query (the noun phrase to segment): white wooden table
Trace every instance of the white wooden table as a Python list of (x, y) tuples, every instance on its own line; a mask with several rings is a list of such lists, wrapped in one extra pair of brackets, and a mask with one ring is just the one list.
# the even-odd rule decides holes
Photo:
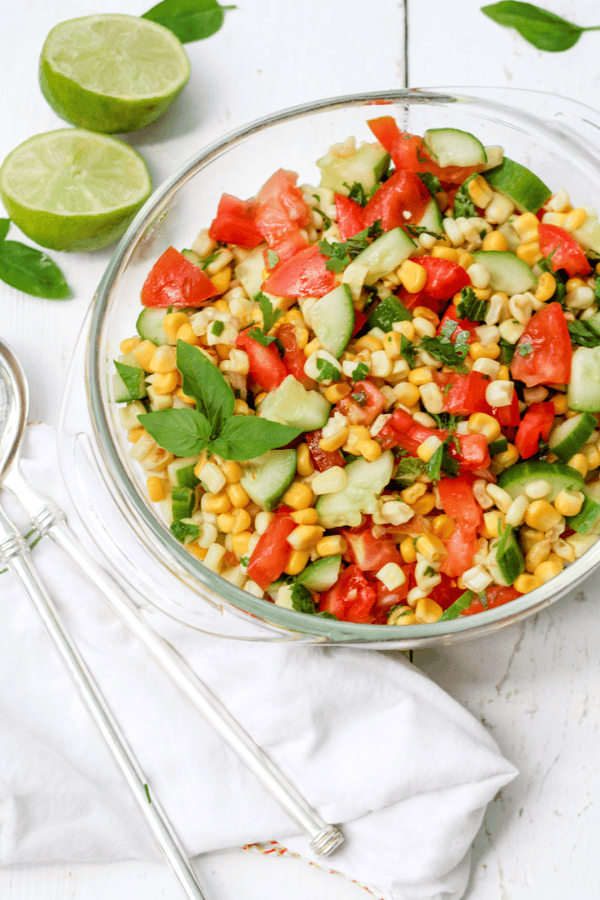
[[(134, 140), (149, 162), (156, 185), (202, 145), (260, 115), (301, 102), (358, 91), (433, 85), (486, 85), (528, 88), (559, 93), (596, 105), (600, 33), (589, 33), (568, 53), (543, 54), (481, 15), (476, 0), (406, 0), (305, 0), (301, 4), (276, 0), (238, 0), (238, 9), (229, 13), (221, 33), (188, 47), (193, 69), (190, 83), (169, 114)], [(475, 845), (473, 874), (467, 900), (555, 900), (598, 897), (600, 888), (600, 815), (595, 800), (600, 794), (597, 715), (600, 711), (599, 618), (596, 601), (600, 576), (538, 617), (480, 642), (416, 654), (416, 663), (484, 722), (521, 774), (490, 806)], [(67, 366), (88, 305), (110, 252), (82, 255), (54, 254), (73, 288), (74, 298), (62, 304), (28, 297), (0, 284), (0, 333), (21, 358), (32, 387), (31, 419), (56, 423)], [(0, 43), (4, 82), (0, 96), (0, 158), (28, 136), (62, 126), (42, 97), (37, 84), (37, 57), (49, 27), (67, 18), (106, 10), (142, 14), (148, 7), (140, 0), (127, 4), (106, 0), (99, 6), (88, 0), (31, 0), (4, 6)], [(72, 898), (90, 900), (179, 900), (179, 891), (166, 867), (135, 863), (0, 869), (0, 896), (5, 900)], [(358, 900), (366, 895), (359, 887), (293, 859), (266, 857), (238, 849), (202, 857), (198, 870), (211, 900), (273, 900), (284, 892), (290, 900)], [(553, 12), (584, 25), (600, 24), (600, 15), (593, 0), (547, 0)]]

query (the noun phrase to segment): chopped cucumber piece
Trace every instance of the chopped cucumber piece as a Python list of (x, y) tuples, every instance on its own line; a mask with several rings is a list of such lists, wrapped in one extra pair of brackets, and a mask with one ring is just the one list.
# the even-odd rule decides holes
[(167, 466), (167, 472), (170, 482), (173, 487), (182, 487), (193, 488), (200, 482), (194, 471), (196, 465), (200, 459), (200, 455), (191, 457), (181, 457), (176, 459)]
[(490, 274), (490, 286), (492, 290), (506, 292), (509, 296), (529, 290), (535, 289), (537, 282), (530, 266), (510, 251), (473, 251), (472, 255), (475, 262), (483, 265)]
[(194, 251), (188, 248), (184, 248), (181, 252), (185, 259), (190, 262), (198, 268), (201, 268), (201, 257)]
[[(263, 252), (265, 245), (261, 245), (249, 253), (235, 268), (235, 275), (250, 298), (255, 298), (258, 293), (261, 292), (261, 286), (265, 280), (263, 276), (263, 272), (265, 268), (265, 262)], [(269, 299), (274, 307), (278, 307), (280, 299), (270, 294), (263, 292)]]
[(362, 457), (348, 464), (345, 469), (348, 479), (346, 487), (340, 491), (320, 496), (316, 505), (320, 523), (327, 529), (343, 526), (358, 527), (362, 522), (362, 513), (371, 514), (376, 510), (378, 497), (391, 479), (394, 461), (391, 451), (386, 451), (376, 461), (368, 462)]
[(186, 487), (172, 488), (171, 496), (173, 520), (185, 519), (190, 517), (195, 505), (195, 492), (192, 488)]
[(600, 347), (593, 348), (579, 347), (573, 352), (571, 371), (571, 379), (569, 383), (567, 392), (569, 409), (581, 411), (600, 412)]
[(600, 336), (600, 312), (595, 314), (589, 318), (585, 319), (585, 324), (591, 328), (596, 334)]
[(467, 590), (454, 601), (444, 612), (437, 621), (448, 621), (456, 618), (471, 605), (476, 595), (472, 590)]
[(592, 216), (588, 216), (580, 227), (572, 232), (572, 235), (578, 243), (582, 246), (584, 250), (589, 250), (596, 254), (600, 255), (600, 221)]
[(412, 321), (412, 315), (398, 298), (392, 294), (388, 297), (383, 299), (369, 314), (367, 322), (369, 328), (379, 328), (386, 333), (392, 330), (394, 322), (401, 321)]
[(381, 179), (389, 163), (390, 156), (381, 145), (377, 143), (363, 143), (351, 157), (340, 157), (330, 151), (316, 162), (321, 171), (320, 187), (331, 188), (334, 192), (347, 196), (354, 183), (360, 183), (366, 193), (370, 193)]
[(320, 392), (305, 389), (302, 384), (289, 374), (276, 389), (268, 393), (260, 405), (259, 416), (277, 422), (308, 431), (320, 429), (327, 423), (331, 409), (331, 405)]
[(144, 340), (149, 340), (158, 346), (169, 343), (163, 328), (163, 321), (168, 310), (163, 308), (145, 308), (140, 314), (136, 323), (136, 328), (140, 337)]
[(501, 437), (489, 444), (488, 449), (491, 456), (494, 456), (498, 454), (506, 451), (508, 447), (508, 442), (506, 437)]
[(506, 526), (499, 541), (496, 552), (496, 563), (501, 573), (507, 584), (513, 584), (516, 579), (525, 571), (525, 560), (518, 540), (511, 526)]
[(541, 460), (518, 462), (498, 476), (498, 485), (514, 499), (525, 494), (526, 487), (533, 481), (546, 480), (551, 486), (551, 492), (548, 498), (551, 503), (563, 489), (570, 490), (582, 490), (584, 483), (583, 478), (579, 472), (564, 463), (558, 461), (551, 463)]
[(355, 317), (351, 291), (347, 284), (342, 284), (323, 296), (311, 307), (309, 316), (311, 325), (315, 333), (325, 350), (337, 358), (343, 353), (350, 339), (354, 329)]
[(329, 557), (320, 559), (307, 567), (297, 576), (296, 581), (312, 592), (319, 592), (327, 590), (337, 582), (341, 565), (342, 558), (340, 554)]
[(416, 244), (401, 227), (397, 227), (385, 233), (376, 239), (356, 256), (354, 262), (367, 267), (368, 272), (364, 280), (365, 284), (370, 285), (385, 276), (407, 259), (416, 248)]
[(421, 219), (417, 224), (419, 228), (425, 228), (429, 234), (444, 235), (443, 218), (440, 210), (437, 201), (432, 197), (428, 203)]
[(296, 470), (297, 453), (292, 449), (275, 449), (254, 460), (248, 461), (240, 482), (243, 488), (253, 501), (266, 511), (272, 511), (278, 504), (280, 499), (293, 480)]
[(487, 161), (487, 155), (483, 144), (471, 133), (452, 128), (440, 128), (426, 130), (423, 136), (424, 145), (441, 167), (452, 166), (473, 166), (484, 165)]
[(571, 459), (584, 445), (596, 428), (598, 423), (595, 416), (590, 412), (584, 412), (567, 420), (553, 429), (549, 436), (549, 446), (553, 453), (566, 463)]
[(578, 533), (585, 535), (597, 531), (600, 525), (600, 480), (584, 486), (583, 491), (585, 498), (582, 508), (579, 513), (566, 519), (568, 526)]
[(504, 157), (503, 161), (500, 165), (485, 172), (485, 178), (492, 188), (510, 199), (521, 213), (528, 211), (536, 213), (550, 197), (552, 192), (537, 176), (524, 166), (508, 158)]
[(113, 398), (114, 402), (127, 402), (144, 399), (147, 395), (146, 372), (138, 365), (129, 365), (123, 362), (115, 361), (117, 371), (113, 376)]

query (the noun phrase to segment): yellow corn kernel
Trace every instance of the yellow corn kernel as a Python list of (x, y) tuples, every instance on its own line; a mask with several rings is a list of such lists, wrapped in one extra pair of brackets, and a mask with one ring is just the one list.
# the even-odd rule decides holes
[(417, 448), (417, 455), (423, 462), (428, 463), (442, 444), (442, 441), (437, 436), (433, 435), (424, 440)]
[(493, 195), (493, 191), (489, 185), (481, 175), (477, 175), (469, 181), (467, 189), (471, 199), (476, 206), (483, 209), (492, 201)]
[(427, 596), (417, 601), (415, 609), (415, 619), (418, 624), (428, 624), (437, 621), (443, 613), (442, 607), (435, 601)]
[(420, 399), (420, 393), (417, 386), (409, 382), (402, 382), (394, 387), (394, 397), (395, 401), (409, 408), (415, 405)]
[(325, 397), (330, 403), (334, 405), (336, 404), (350, 393), (352, 389), (350, 385), (346, 382), (339, 382), (329, 386), (324, 393)]
[(553, 503), (555, 509), (563, 516), (571, 516), (576, 515), (580, 512), (584, 502), (585, 496), (581, 491), (571, 491), (563, 489), (556, 497)]
[(308, 550), (315, 546), (321, 539), (325, 530), (323, 527), (316, 525), (298, 525), (287, 538), (287, 541), (294, 550)]
[(426, 516), (435, 508), (436, 504), (435, 498), (432, 493), (428, 493), (415, 502), (412, 507), (415, 514), (417, 515)]
[(313, 507), (309, 507), (304, 509), (294, 511), (290, 516), (297, 524), (308, 525), (315, 525), (318, 521), (318, 511)]
[(313, 353), (323, 348), (321, 342), (316, 338), (315, 338), (307, 344), (303, 349), (304, 354), (308, 357)]
[(232, 534), (231, 541), (231, 549), (238, 559), (240, 559), (248, 554), (249, 546), (252, 535), (251, 531), (244, 531), (236, 534)]
[[(236, 519), (235, 514), (228, 512), (217, 515), (217, 526), (220, 532), (224, 534), (231, 534), (234, 530), (236, 523)], [(244, 529), (240, 529), (241, 533)]]
[(489, 300), (492, 294), (491, 288), (481, 288), (473, 287), (472, 290), (476, 298), (480, 300)]
[(556, 280), (550, 272), (543, 272), (538, 279), (538, 284), (535, 293), (534, 292), (535, 299), (541, 302), (545, 302), (551, 298), (555, 292), (556, 288)]
[(586, 459), (588, 466), (588, 472), (596, 468), (600, 465), (600, 450), (596, 444), (587, 444), (582, 448), (582, 452)]
[(562, 516), (547, 500), (535, 500), (530, 505), (525, 513), (524, 520), (528, 526), (543, 532), (547, 532), (562, 521)]
[(485, 530), (484, 537), (488, 539), (496, 538), (500, 536), (500, 527), (504, 527), (504, 517), (502, 513), (496, 510), (492, 510), (484, 513), (484, 522)]
[(145, 433), (145, 429), (140, 425), (130, 429), (127, 433), (127, 437), (128, 441), (132, 443), (136, 443)]
[(479, 342), (473, 342), (470, 346), (469, 355), (473, 360), (484, 359), (484, 358), (491, 359), (497, 359), (500, 354), (500, 346), (496, 343), (491, 343), (485, 346)]
[(361, 441), (356, 444), (356, 448), (362, 457), (368, 461), (374, 461), (380, 457), (382, 453), (381, 445), (377, 441), (370, 439)]
[(234, 415), (250, 415), (250, 409), (247, 403), (240, 399), (236, 399), (234, 407)]
[(505, 237), (503, 233), (499, 231), (489, 231), (482, 240), (481, 249), (484, 251), (497, 251), (504, 252), (509, 248)]
[(529, 241), (531, 242), (521, 244), (517, 247), (516, 252), (517, 257), (531, 266), (533, 266), (542, 259), (542, 253), (541, 253), (538, 241)]
[(400, 496), (403, 502), (409, 505), (411, 505), (426, 493), (427, 489), (426, 485), (416, 481), (413, 485), (411, 485), (400, 492)]
[(224, 360), (229, 358), (231, 351), (231, 346), (224, 344), (220, 343), (215, 345), (215, 349), (218, 357), (220, 361)]
[(226, 267), (210, 278), (216, 290), (221, 294), (228, 290), (231, 282), (231, 267)]
[(383, 348), (388, 358), (393, 360), (401, 358), (401, 341), (402, 337), (400, 333), (396, 331), (393, 331), (386, 334), (383, 340)]
[(146, 371), (151, 371), (150, 364), (157, 349), (155, 344), (148, 340), (144, 340), (134, 348), (133, 353), (134, 356), (139, 365)]
[(534, 590), (541, 586), (544, 582), (534, 574), (524, 573), (517, 578), (513, 584), (513, 586), (519, 593), (524, 594)]
[(513, 444), (509, 443), (508, 442), (506, 451), (496, 454), (493, 458), (495, 464), (502, 470), (506, 469), (515, 464), (518, 460), (520, 455), (516, 448)]
[(413, 341), (415, 336), (415, 330), (412, 322), (408, 321), (402, 321), (394, 323), (393, 329), (410, 341)]
[(146, 487), (149, 499), (153, 502), (159, 502), (165, 499), (165, 493), (163, 481), (157, 476), (150, 476), (147, 480)]
[(433, 381), (432, 369), (427, 366), (421, 366), (410, 371), (408, 378), (409, 383), (418, 386), (428, 383)]
[(383, 349), (383, 344), (380, 339), (373, 335), (367, 334), (357, 339), (354, 343), (354, 347), (358, 350), (364, 349), (370, 352), (375, 352)]
[(302, 326), (304, 325), (304, 319), (300, 310), (296, 308), (291, 309), (280, 318), (279, 324), (298, 324)]
[(303, 327), (296, 326), (295, 330), (295, 334), (296, 342), (298, 347), (303, 350), (307, 346), (309, 337), (309, 333), (307, 329)]
[(386, 625), (409, 625), (416, 624), (417, 620), (416, 615), (410, 607), (406, 606), (396, 606), (389, 615), (386, 621)]
[(203, 562), (208, 552), (208, 548), (200, 547), (197, 541), (195, 541), (185, 545), (185, 548), (197, 558)]
[(190, 323), (183, 325), (178, 329), (176, 337), (176, 341), (182, 341), (189, 344), (197, 344), (197, 337)]
[(346, 442), (350, 433), (350, 429), (346, 426), (330, 438), (320, 438), (319, 445), (321, 449), (327, 452), (333, 452), (343, 446)]
[[(457, 251), (459, 254), (457, 262), (462, 268), (467, 269), (474, 264), (474, 259), (472, 255), (466, 251), (462, 250)], [(459, 294), (460, 297), (460, 291)]]
[(431, 523), (432, 534), (443, 540), (448, 540), (452, 535), (456, 527), (456, 520), (446, 514), (442, 514), (435, 517)]
[(422, 318), (428, 320), (436, 329), (440, 322), (439, 316), (432, 310), (427, 307), (421, 306), (417, 306), (412, 310), (413, 318)]
[(221, 492), (218, 494), (212, 494), (208, 492), (201, 497), (201, 508), (203, 512), (214, 514), (218, 516), (231, 510), (231, 502), (226, 492)]
[(247, 531), (252, 524), (252, 519), (248, 511), (243, 508), (234, 508), (233, 513), (235, 519), (235, 523), (232, 532), (233, 534), (240, 533)]
[(152, 383), (152, 387), (157, 395), (167, 395), (173, 393), (177, 387), (178, 380), (175, 372), (172, 371), (167, 373), (154, 375)]
[(510, 374), (508, 366), (502, 365), (500, 368), (496, 377), (496, 380), (505, 381), (510, 381)]
[(554, 405), (555, 411), (555, 415), (558, 416), (564, 415), (568, 409), (568, 399), (566, 394), (557, 393), (552, 399)]
[(513, 219), (511, 224), (517, 232), (522, 243), (526, 243), (532, 241), (537, 240), (538, 234), (539, 221), (533, 213), (528, 212)]
[(189, 324), (189, 320), (187, 315), (179, 310), (175, 312), (167, 313), (163, 320), (162, 326), (168, 341), (171, 344), (175, 344), (177, 339), (177, 334), (180, 328), (184, 325)]
[(297, 473), (302, 477), (310, 476), (314, 472), (314, 468), (308, 445), (304, 443), (298, 446), (297, 451)]
[(563, 224), (563, 226), (567, 231), (571, 232), (581, 227), (587, 218), (587, 213), (583, 208), (579, 207), (570, 211), (567, 215)]
[(585, 287), (586, 285), (585, 281), (579, 277), (572, 277), (567, 280), (565, 286), (566, 292), (570, 293), (577, 289), (581, 287)]
[(416, 560), (416, 549), (414, 541), (412, 537), (405, 537), (399, 545), (400, 553), (405, 564), (413, 564)]
[(295, 510), (305, 509), (312, 506), (315, 498), (313, 493), (308, 484), (298, 482), (294, 482), (283, 495), (281, 502)]
[(298, 574), (303, 571), (309, 561), (310, 555), (307, 550), (294, 550), (291, 554), (288, 564), (284, 570), (285, 574), (293, 576)]
[(533, 574), (544, 583), (559, 574), (563, 568), (563, 561), (558, 558), (556, 559), (548, 560), (541, 563), (537, 566)]
[(329, 535), (322, 538), (317, 542), (315, 549), (320, 557), (328, 557), (342, 554), (347, 551), (348, 546), (345, 538), (341, 535)]
[(176, 347), (168, 345), (163, 345), (155, 348), (155, 352), (152, 357), (149, 363), (149, 370), (154, 374), (161, 374), (174, 373), (178, 380), (178, 375), (176, 367)]
[(417, 293), (424, 288), (427, 276), (425, 268), (412, 260), (406, 259), (397, 270), (398, 276), (403, 287), (410, 293)]
[(141, 342), (140, 337), (134, 337), (123, 340), (120, 345), (120, 349), (121, 353), (126, 354), (131, 353)]
[(584, 478), (587, 476), (589, 469), (588, 462), (584, 454), (578, 453), (573, 456), (568, 462), (567, 464), (571, 467), (577, 470)]
[(533, 574), (538, 565), (548, 560), (550, 553), (550, 543), (547, 538), (532, 545), (526, 553), (525, 557), (526, 571)]
[(240, 481), (242, 474), (242, 469), (238, 462), (231, 460), (226, 460), (222, 466), (223, 473), (228, 483), (235, 484)]
[(448, 551), (440, 537), (432, 533), (420, 534), (415, 543), (416, 550), (429, 562), (435, 564), (440, 563), (448, 556)]
[(220, 312), (229, 313), (230, 309), (228, 302), (223, 298), (218, 298), (213, 304), (215, 309)]
[(431, 251), (433, 257), (446, 259), (458, 263), (459, 255), (458, 251), (454, 248), (447, 246), (436, 244)]
[(498, 439), (501, 433), (501, 427), (498, 421), (493, 416), (480, 412), (471, 414), (468, 420), (468, 429), (470, 433), (483, 434), (488, 444)]
[(227, 494), (231, 502), (232, 507), (235, 509), (241, 509), (246, 507), (250, 502), (249, 496), (245, 490), (239, 482), (235, 483), (228, 483), (225, 488)]

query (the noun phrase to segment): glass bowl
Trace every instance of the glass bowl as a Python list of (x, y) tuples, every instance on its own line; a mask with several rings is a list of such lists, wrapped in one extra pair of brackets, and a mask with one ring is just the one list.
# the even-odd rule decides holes
[[(129, 449), (111, 393), (113, 362), (122, 339), (135, 333), (141, 284), (152, 265), (167, 246), (188, 247), (200, 228), (209, 226), (223, 192), (243, 198), (251, 197), (279, 166), (299, 173), (299, 183), (319, 183), (315, 161), (333, 144), (353, 134), (358, 141), (372, 139), (365, 120), (383, 114), (394, 115), (402, 129), (421, 135), (427, 128), (450, 126), (474, 133), (486, 145), (502, 145), (509, 156), (529, 167), (555, 190), (565, 186), (576, 205), (584, 203), (600, 207), (600, 156), (596, 148), (599, 116), (591, 109), (555, 95), (500, 89), (430, 89), (383, 92), (331, 99), (283, 111), (246, 126), (201, 151), (151, 196), (120, 242), (100, 284), (73, 365), (67, 393), (61, 423), (61, 460), (77, 506), (96, 543), (102, 531), (114, 566), (127, 583), (164, 610), (195, 627), (230, 636), (262, 640), (295, 640), (380, 648), (418, 648), (481, 636), (539, 611), (578, 585), (600, 562), (600, 543), (593, 547), (549, 583), (503, 606), (447, 622), (403, 627), (346, 623), (287, 610), (240, 590), (206, 568), (177, 542), (146, 496), (144, 478), (129, 455)], [(102, 489), (93, 494), (93, 473)], [(207, 625), (208, 608), (218, 619)], [(85, 367), (86, 394), (81, 393)], [(243, 620), (242, 628), (230, 623)]]

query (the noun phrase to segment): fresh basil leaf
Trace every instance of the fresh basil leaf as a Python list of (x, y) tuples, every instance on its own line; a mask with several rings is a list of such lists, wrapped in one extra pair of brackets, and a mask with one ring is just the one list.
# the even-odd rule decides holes
[(356, 366), (352, 372), (351, 378), (355, 382), (363, 380), (370, 372), (370, 368), (368, 364), (361, 360)]
[(419, 476), (425, 473), (425, 464), (420, 458), (408, 456), (403, 456), (398, 462), (396, 473), (394, 479), (402, 489), (413, 484)]
[(456, 307), (458, 319), (467, 319), (474, 323), (481, 323), (485, 321), (489, 306), (489, 301), (485, 300), (481, 300), (477, 298), (472, 287), (466, 287), (461, 290), (461, 298)]
[(327, 360), (320, 357), (316, 359), (316, 367), (319, 374), (316, 376), (315, 380), (319, 382), (331, 381), (336, 382), (340, 380), (341, 376), (341, 372), (339, 368)]
[(135, 400), (140, 399), (140, 396), (146, 396), (146, 390), (140, 390), (144, 382), (144, 371), (140, 367), (127, 365), (115, 360), (115, 366), (119, 375), (122, 380), (131, 400)]
[(179, 340), (177, 346), (177, 367), (182, 376), (182, 387), (184, 395), (195, 398), (197, 411), (208, 420), (211, 427), (211, 436), (215, 436), (221, 429), (225, 420), (233, 413), (235, 398), (233, 391), (218, 368), (196, 347)]
[(11, 220), (7, 218), (2, 218), (0, 221), (0, 242), (5, 240), (9, 230), (11, 222)]
[(67, 299), (70, 295), (70, 290), (62, 272), (53, 260), (40, 250), (15, 241), (3, 240), (0, 244), (0, 280), (19, 290), (31, 295), (48, 299)]
[(303, 432), (299, 429), (254, 416), (244, 416), (240, 415), (228, 417), (218, 437), (210, 442), (210, 449), (223, 458), (238, 461), (243, 461), (257, 457), (269, 450), (285, 446)]
[(278, 320), (284, 314), (282, 310), (276, 309), (275, 310), (269, 298), (261, 291), (253, 298), (258, 302), (263, 318), (263, 330), (266, 335)]
[(141, 16), (155, 22), (171, 30), (183, 44), (207, 38), (218, 31), (223, 24), (225, 11), (238, 8), (234, 6), (222, 6), (215, 0), (163, 0)]
[(573, 343), (586, 347), (591, 348), (600, 346), (600, 337), (585, 321), (577, 320), (572, 322), (567, 323), (570, 336)]
[(453, 203), (453, 216), (455, 219), (459, 217), (464, 217), (468, 218), (476, 215), (476, 207), (471, 198), (468, 189), (469, 184), (476, 175), (472, 175), (463, 182), (455, 195)]
[(138, 418), (143, 427), (163, 449), (177, 456), (186, 457), (198, 454), (206, 447), (210, 439), (211, 433), (210, 425), (205, 416), (193, 409), (171, 409), (164, 410), (141, 414)]
[(310, 593), (306, 587), (298, 583), (294, 583), (291, 588), (291, 592), (292, 608), (296, 611), (308, 614), (315, 614), (317, 610), (313, 599)]
[(497, 23), (503, 26), (515, 28), (522, 37), (538, 49), (550, 52), (557, 52), (567, 50), (575, 45), (584, 31), (599, 30), (600, 26), (582, 27), (568, 21), (546, 10), (531, 4), (514, 0), (504, 0), (500, 2), (483, 7), (481, 11)]

